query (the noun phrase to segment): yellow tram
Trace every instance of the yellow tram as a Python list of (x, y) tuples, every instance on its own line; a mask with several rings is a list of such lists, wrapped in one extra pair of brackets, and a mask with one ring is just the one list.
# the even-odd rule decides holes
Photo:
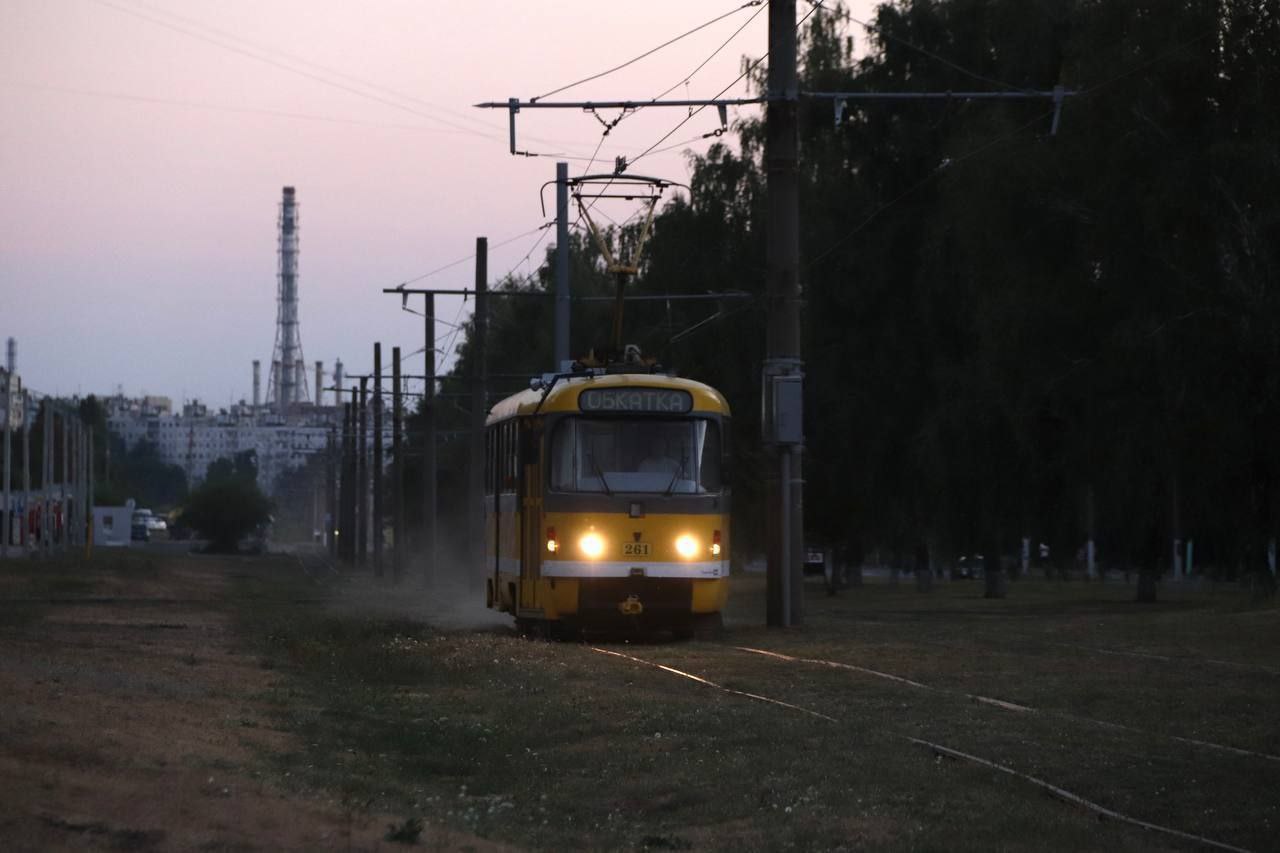
[(729, 489), (726, 481), (729, 408), (722, 394), (702, 383), (659, 374), (593, 372), (549, 377), (493, 406), (487, 420), (486, 465), (486, 594), (488, 607), (511, 613), (523, 630), (542, 625), (553, 632), (623, 625), (667, 629), (685, 637), (701, 626), (717, 626), (727, 598), (729, 571)]

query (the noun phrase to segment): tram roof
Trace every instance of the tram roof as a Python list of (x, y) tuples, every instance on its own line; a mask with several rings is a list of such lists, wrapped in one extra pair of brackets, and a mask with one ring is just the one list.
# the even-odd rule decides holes
[(687, 391), (692, 397), (692, 412), (730, 415), (730, 408), (726, 399), (715, 389), (703, 383), (688, 379), (659, 374), (638, 373), (577, 376), (558, 380), (543, 399), (544, 390), (527, 389), (501, 400), (491, 408), (486, 423), (492, 423), (520, 415), (531, 415), (535, 413), (581, 412), (579, 397), (583, 391), (590, 389), (654, 389)]

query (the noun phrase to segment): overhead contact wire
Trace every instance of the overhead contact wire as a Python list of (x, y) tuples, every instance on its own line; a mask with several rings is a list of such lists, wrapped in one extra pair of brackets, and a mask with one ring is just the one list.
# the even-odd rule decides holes
[(747, 8), (763, 5), (764, 0), (752, 0), (711, 19), (631, 59), (611, 68), (557, 88), (542, 94), (529, 100), (534, 102), (568, 90), (585, 83), (599, 79), (636, 63), (673, 44)]

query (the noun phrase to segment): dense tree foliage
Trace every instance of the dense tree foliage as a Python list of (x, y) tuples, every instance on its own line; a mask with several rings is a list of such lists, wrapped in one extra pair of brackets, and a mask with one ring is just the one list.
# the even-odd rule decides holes
[[(1280, 527), (1280, 284), (1280, 112), (1280, 4), (1273, 0), (900, 0), (881, 6), (866, 28), (839, 9), (812, 15), (802, 33), (802, 89), (906, 92), (1068, 87), (1059, 130), (1050, 136), (1052, 105), (1044, 101), (854, 101), (836, 127), (830, 101), (803, 101), (801, 136), (802, 283), (805, 299), (807, 525), (811, 535), (860, 555), (873, 548), (909, 555), (923, 542), (940, 558), (994, 548), (1011, 554), (1024, 534), (1053, 544), (1055, 557), (1070, 557), (1091, 532), (1106, 562), (1150, 568), (1167, 563), (1173, 538), (1195, 538), (1197, 559), (1229, 572), (1263, 567), (1265, 547)], [(762, 500), (758, 444), (759, 377), (764, 337), (764, 179), (761, 122), (739, 123), (737, 149), (719, 144), (692, 160), (691, 192), (661, 210), (635, 291), (659, 294), (741, 290), (758, 297), (747, 302), (649, 304), (628, 308), (627, 337), (681, 372), (722, 388), (735, 409), (737, 542), (754, 546)], [(490, 371), (537, 373), (550, 365), (550, 299), (496, 300), (491, 316)], [(574, 237), (574, 294), (607, 292), (610, 285), (594, 247)], [(605, 308), (575, 305), (574, 353), (606, 341)], [(551, 256), (533, 280), (505, 287), (549, 288)], [(457, 375), (468, 372), (472, 352), (464, 343)]]
[(271, 502), (258, 487), (256, 457), (253, 451), (244, 451), (231, 460), (222, 458), (210, 463), (204, 480), (189, 496), (181, 514), (181, 524), (192, 529), (209, 542), (209, 549), (219, 551), (236, 551), (244, 539), (267, 525), (271, 519)]

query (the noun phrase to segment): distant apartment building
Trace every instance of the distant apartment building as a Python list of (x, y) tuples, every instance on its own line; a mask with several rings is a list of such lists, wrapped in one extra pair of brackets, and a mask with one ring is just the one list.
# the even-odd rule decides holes
[(108, 427), (131, 449), (143, 439), (155, 444), (162, 459), (183, 469), (191, 486), (204, 480), (209, 464), (221, 458), (231, 459), (250, 449), (256, 454), (259, 486), (269, 493), (275, 486), (279, 475), (287, 470), (305, 465), (309, 457), (326, 449), (331, 429), (337, 416), (334, 409), (318, 408), (301, 414), (284, 417), (242, 403), (212, 414), (198, 400), (183, 405), (182, 414), (173, 414), (166, 398), (129, 399), (116, 397), (106, 399)]
[(6, 419), (11, 430), (19, 430), (23, 426), (25, 414), (25, 397), (20, 376), (15, 372), (0, 367), (0, 430), (4, 427)]

